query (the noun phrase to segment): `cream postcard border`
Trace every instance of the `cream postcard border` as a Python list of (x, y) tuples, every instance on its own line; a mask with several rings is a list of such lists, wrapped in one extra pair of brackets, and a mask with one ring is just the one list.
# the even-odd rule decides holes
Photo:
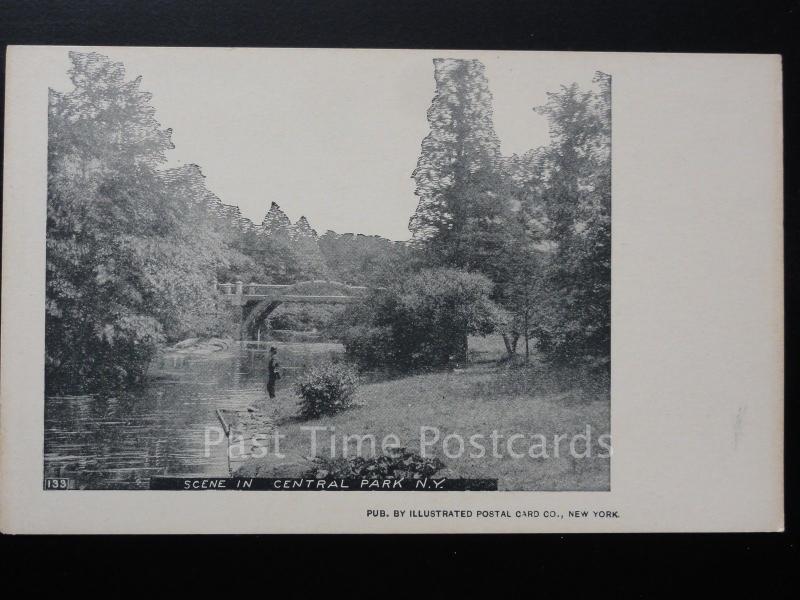
[[(726, 55), (363, 50), (108, 48), (116, 60), (137, 52), (193, 52), (205, 62), (222, 52), (261, 53), (272, 61), (288, 52), (342, 52), (362, 60), (385, 60), (407, 52), (508, 61), (508, 65), (544, 58), (587, 63), (613, 76), (612, 315), (612, 456), (610, 492), (270, 492), (42, 491), (45, 234), (48, 64), (67, 47), (9, 47), (7, 55), (2, 276), (2, 360), (0, 376), (0, 530), (18, 533), (536, 532), (773, 531), (783, 529), (783, 319), (781, 63), (779, 55)], [(509, 510), (513, 518), (367, 518), (366, 509), (470, 509)], [(516, 510), (618, 510), (618, 519), (514, 519)]]

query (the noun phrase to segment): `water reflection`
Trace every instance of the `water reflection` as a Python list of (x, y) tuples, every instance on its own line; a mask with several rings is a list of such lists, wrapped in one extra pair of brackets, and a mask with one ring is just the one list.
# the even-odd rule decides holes
[[(83, 489), (147, 489), (152, 475), (192, 475), (225, 476), (228, 472), (225, 444), (214, 446), (209, 457), (204, 456), (206, 427), (218, 425), (216, 408), (243, 409), (263, 397), (264, 354), (242, 351), (226, 358), (169, 357), (161, 360), (150, 369), (154, 379), (143, 389), (112, 397), (78, 396), (45, 398), (44, 477), (69, 477), (72, 487)], [(282, 386), (289, 386), (298, 374), (314, 364), (341, 354), (341, 347), (333, 344), (276, 344), (283, 369)]]

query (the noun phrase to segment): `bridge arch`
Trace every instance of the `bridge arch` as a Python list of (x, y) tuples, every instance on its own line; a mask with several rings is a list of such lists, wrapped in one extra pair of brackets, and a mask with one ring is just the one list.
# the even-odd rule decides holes
[(256, 323), (265, 320), (281, 303), (279, 300), (265, 299), (254, 306), (243, 320), (241, 324), (240, 336), (242, 340), (246, 339)]
[(255, 324), (269, 316), (280, 304), (287, 303), (332, 304), (348, 304), (362, 302), (366, 296), (368, 288), (361, 286), (352, 286), (341, 282), (322, 280), (311, 280), (286, 285), (249, 283), (245, 285), (241, 282), (218, 284), (217, 288), (225, 299), (234, 305), (240, 307), (240, 339), (245, 340)]

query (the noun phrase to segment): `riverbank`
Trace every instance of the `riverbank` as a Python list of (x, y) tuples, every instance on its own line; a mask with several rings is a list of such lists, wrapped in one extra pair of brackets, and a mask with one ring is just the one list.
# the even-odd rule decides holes
[[(357, 454), (359, 438), (362, 456), (369, 453), (373, 439), (379, 452), (384, 440), (443, 461), (448, 477), (497, 478), (500, 490), (607, 490), (609, 486), (609, 460), (597, 438), (610, 432), (610, 414), (607, 382), (584, 373), (570, 372), (555, 373), (536, 364), (526, 367), (510, 368), (493, 360), (498, 355), (493, 347), (477, 354), (468, 368), (418, 375), (361, 385), (355, 396), (356, 407), (333, 416), (304, 422), (297, 418), (297, 398), (289, 386), (280, 389), (274, 401), (261, 401), (258, 407), (270, 414), (280, 436), (280, 452), (288, 457), (280, 461), (272, 453), (265, 458), (250, 458), (237, 473), (243, 476), (293, 476), (307, 463), (304, 458), (313, 454), (325, 458)], [(588, 440), (589, 456), (585, 456)]]

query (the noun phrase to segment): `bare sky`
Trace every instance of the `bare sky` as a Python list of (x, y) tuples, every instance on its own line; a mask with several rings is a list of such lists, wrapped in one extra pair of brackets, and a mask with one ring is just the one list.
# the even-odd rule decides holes
[[(168, 155), (171, 165), (197, 163), (207, 178), (207, 186), (226, 203), (240, 206), (243, 214), (259, 224), (271, 202), (276, 201), (294, 222), (304, 214), (316, 230), (376, 234), (395, 239), (408, 239), (408, 220), (417, 204), (411, 175), (427, 130), (426, 112), (434, 93), (433, 57), (476, 57), (484, 62), (494, 100), (495, 126), (504, 154), (519, 153), (548, 143), (547, 120), (533, 112), (532, 107), (546, 102), (546, 93), (572, 81), (589, 88), (594, 71), (604, 69), (595, 56), (562, 53), (245, 49), (97, 48), (101, 52), (126, 65), (129, 77), (142, 76), (142, 89), (151, 92), (160, 123), (173, 129), (174, 150)], [(65, 48), (63, 65), (52, 65), (61, 75), (52, 85), (63, 92), (71, 88), (65, 74), (70, 62)]]

